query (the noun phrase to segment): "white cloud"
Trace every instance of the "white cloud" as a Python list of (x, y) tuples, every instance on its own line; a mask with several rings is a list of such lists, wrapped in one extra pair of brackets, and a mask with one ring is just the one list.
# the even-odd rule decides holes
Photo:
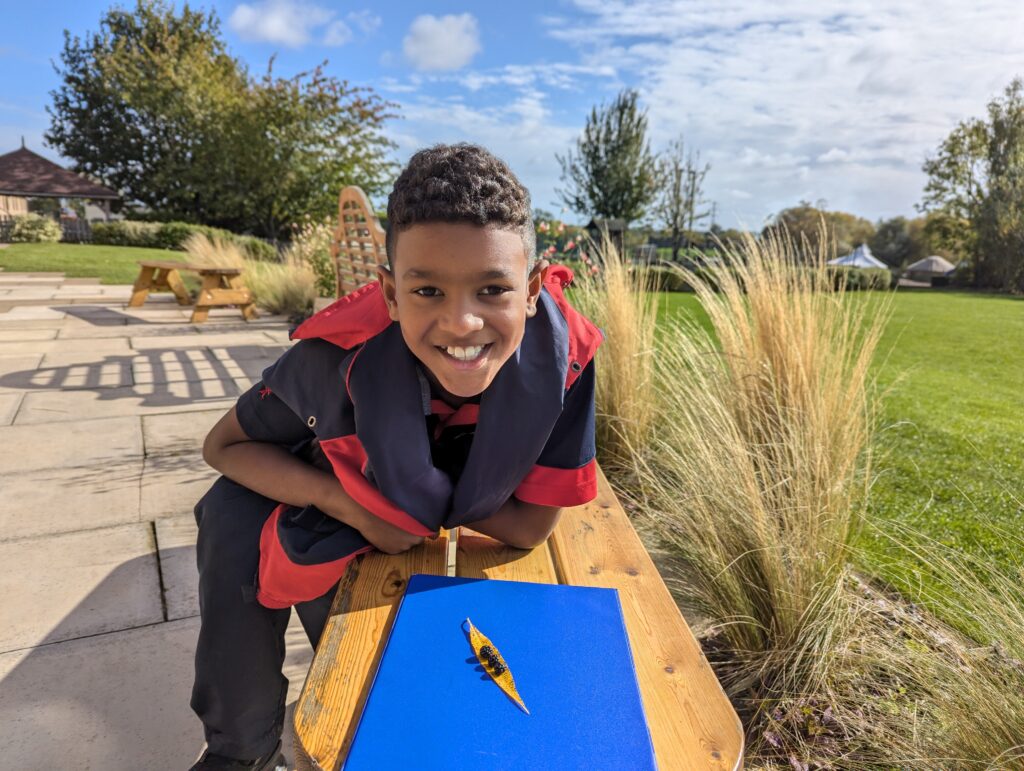
[(335, 20), (328, 25), (325, 31), (323, 41), (324, 45), (335, 47), (344, 45), (352, 40), (353, 36), (352, 30), (342, 20)]
[[(298, 48), (313, 42), (320, 32), (320, 42), (326, 46), (336, 47), (350, 42), (354, 36), (350, 25), (338, 18), (334, 10), (300, 0), (261, 0), (252, 4), (242, 3), (235, 8), (228, 20), (228, 26), (246, 41), (278, 44), (293, 48)], [(365, 35), (372, 34), (380, 25), (381, 18), (366, 10), (349, 12), (345, 18)]]
[(366, 35), (370, 35), (380, 27), (382, 20), (380, 16), (374, 14), (368, 10), (363, 10), (352, 12), (346, 15), (346, 19), (354, 26)]
[(327, 23), (334, 16), (332, 11), (313, 5), (309, 5), (291, 0), (265, 0), (251, 5), (244, 3), (238, 5), (229, 18), (229, 27), (247, 41), (275, 43), (291, 47), (300, 47), (311, 41), (311, 31)]
[(832, 147), (825, 153), (818, 156), (817, 161), (819, 163), (832, 163), (845, 161), (849, 157), (849, 153), (841, 149), (834, 147)]
[(481, 49), (477, 20), (473, 15), (465, 13), (458, 15), (447, 15), (440, 17), (421, 15), (414, 20), (403, 42), (403, 51), (406, 57), (418, 70), (454, 70), (466, 66)]

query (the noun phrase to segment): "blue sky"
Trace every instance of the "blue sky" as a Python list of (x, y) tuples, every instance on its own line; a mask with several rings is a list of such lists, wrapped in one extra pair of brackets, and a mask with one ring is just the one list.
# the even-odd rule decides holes
[[(553, 2), (471, 3), (467, 2), (367, 3), (326, 0), (219, 0), (192, 4), (218, 12), (229, 50), (258, 74), (276, 52), (275, 72), (289, 76), (327, 59), (329, 73), (372, 88), (399, 104), (402, 119), (391, 122), (387, 132), (398, 144), (395, 160), (404, 161), (416, 148), (441, 141), (479, 141), (507, 160), (531, 191), (535, 205), (560, 213), (558, 153), (564, 153), (581, 130), (591, 105), (611, 99), (624, 86), (636, 87), (648, 109), (652, 144), (658, 150), (679, 135), (712, 166), (705, 185), (722, 225), (759, 228), (771, 214), (804, 198), (873, 219), (913, 214), (925, 180), (920, 165), (959, 120), (983, 114), (987, 102), (1024, 70), (1024, 4), (1018, 0), (815, 0), (776, 0), (772, 4), (744, 0), (557, 0)], [(17, 148), (23, 135), (30, 148), (60, 161), (43, 143), (49, 92), (59, 84), (50, 62), (59, 56), (64, 28), (78, 35), (95, 30), (108, 2), (38, 0), (28, 3), (4, 3), (0, 27), (0, 153)]]

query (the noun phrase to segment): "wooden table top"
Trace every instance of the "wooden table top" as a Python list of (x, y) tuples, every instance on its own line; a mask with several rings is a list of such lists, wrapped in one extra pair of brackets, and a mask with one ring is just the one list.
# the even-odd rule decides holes
[[(514, 549), (462, 527), (458, 533), (456, 576), (614, 588), (618, 590), (635, 663), (636, 672), (658, 764), (661, 769), (742, 769), (743, 735), (741, 724), (693, 635), (604, 476), (600, 472), (598, 497), (593, 503), (563, 510), (558, 526), (547, 543), (532, 550)], [(440, 537), (401, 555), (367, 554), (354, 561), (343, 579), (295, 711), (297, 768), (339, 769), (347, 753), (399, 601), (409, 577), (415, 573), (444, 574), (449, 563), (449, 536), (444, 530)]]

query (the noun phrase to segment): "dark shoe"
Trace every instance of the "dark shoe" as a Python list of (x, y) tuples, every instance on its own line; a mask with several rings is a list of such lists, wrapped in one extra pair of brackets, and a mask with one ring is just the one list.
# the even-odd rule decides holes
[(207, 749), (196, 763), (188, 771), (240, 771), (244, 769), (251, 771), (289, 771), (284, 755), (280, 751), (282, 745), (280, 739), (273, 750), (257, 759), (248, 761), (231, 758), (211, 753)]

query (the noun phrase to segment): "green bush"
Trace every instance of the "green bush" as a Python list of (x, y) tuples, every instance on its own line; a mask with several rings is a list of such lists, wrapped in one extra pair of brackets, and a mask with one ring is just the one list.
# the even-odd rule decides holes
[(16, 216), (11, 231), (10, 239), (12, 243), (26, 243), (57, 242), (61, 240), (62, 232), (60, 224), (51, 218), (32, 213)]
[(220, 229), (202, 225), (180, 222), (149, 222), (125, 220), (93, 224), (92, 229), (93, 243), (102, 244), (151, 248), (161, 248), (180, 251), (186, 250), (184, 244), (189, 236), (197, 233), (210, 237), (215, 237), (233, 243), (243, 250), (250, 258), (261, 260), (276, 260), (279, 255), (275, 246), (255, 237), (239, 235)]
[(839, 288), (845, 280), (845, 289), (853, 291), (887, 289), (893, 286), (893, 273), (887, 268), (830, 268), (834, 288)]

